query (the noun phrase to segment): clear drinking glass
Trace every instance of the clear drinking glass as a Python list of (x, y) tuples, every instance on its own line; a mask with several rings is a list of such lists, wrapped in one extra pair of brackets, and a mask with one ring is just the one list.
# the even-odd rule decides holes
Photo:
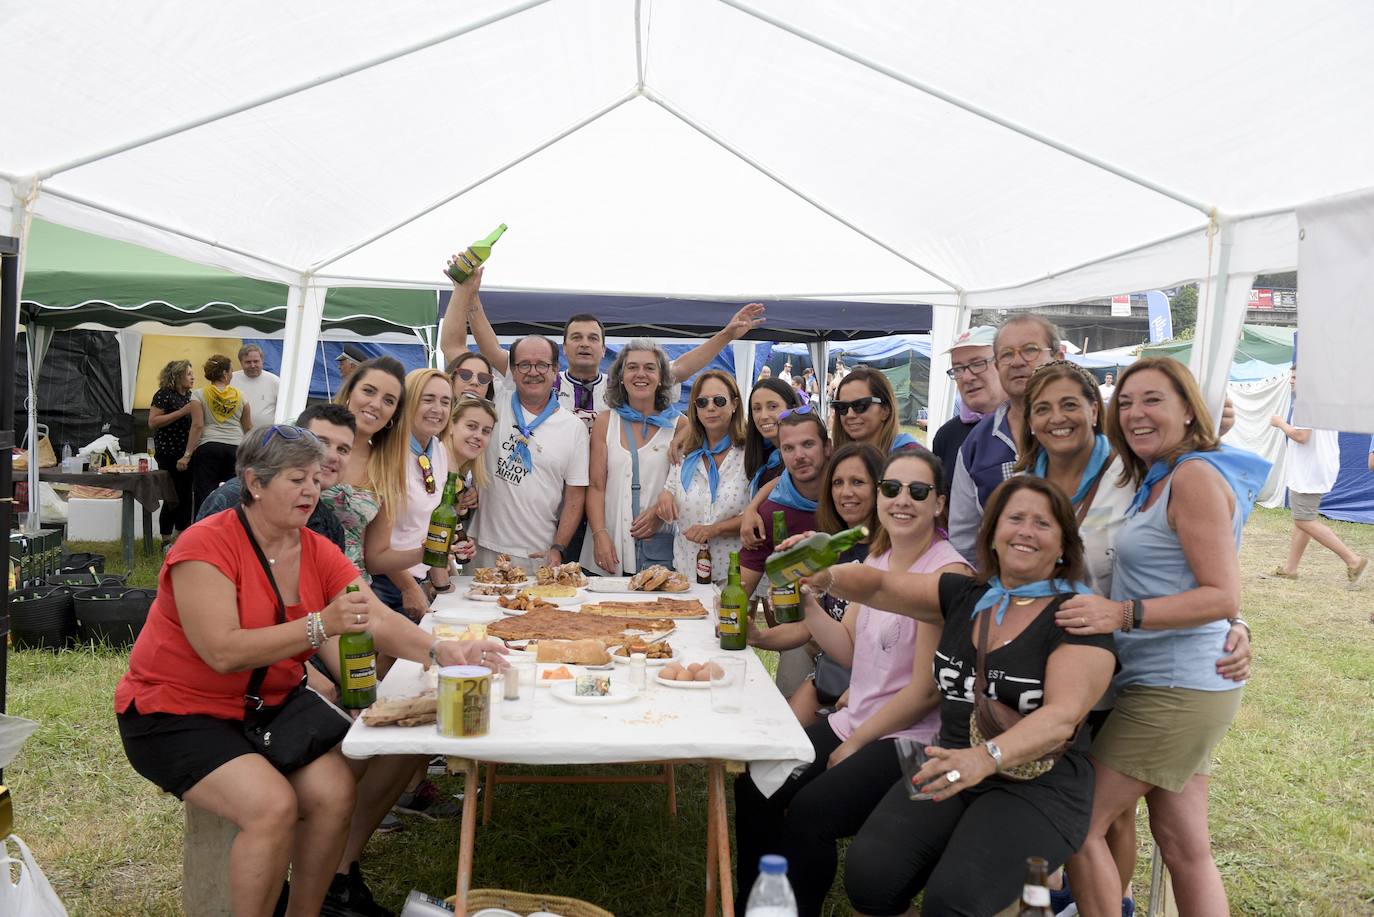
[(536, 693), (535, 674), (537, 666), (531, 661), (511, 662), (509, 667), (502, 677), (502, 701), (500, 705), (500, 717), (505, 720), (520, 721), (531, 719)]
[(929, 794), (923, 793), (913, 780), (930, 757), (925, 750), (926, 744), (906, 737), (899, 737), (894, 741), (904, 777), (904, 784), (911, 800), (926, 800), (930, 798)]
[(746, 660), (735, 656), (716, 656), (709, 659), (711, 707), (714, 711), (724, 713), (738, 713), (742, 711), (746, 669)]

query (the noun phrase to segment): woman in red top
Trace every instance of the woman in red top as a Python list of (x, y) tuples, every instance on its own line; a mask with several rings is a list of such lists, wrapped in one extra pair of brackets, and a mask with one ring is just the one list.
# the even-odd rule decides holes
[[(379, 650), (399, 657), (451, 664), (482, 661), (496, 644), (436, 641), (381, 606), (349, 561), (331, 542), (304, 527), (318, 500), (322, 445), (311, 433), (291, 425), (276, 425), (251, 431), (238, 451), (237, 464), (243, 487), (243, 517), (266, 558), (285, 606), (285, 623), (277, 624), (276, 594), (237, 511), (224, 511), (191, 526), (170, 551), (159, 576), (158, 596), (130, 656), (129, 670), (116, 688), (115, 705), (126, 753), (135, 769), (164, 790), (234, 823), (240, 829), (229, 858), (231, 906), (235, 914), (271, 914), (289, 863), (293, 869), (288, 915), (318, 914), (347, 836), (355, 798), (354, 777), (337, 747), (290, 772), (281, 772), (249, 743), (243, 732), (246, 687), (255, 667), (268, 668), (259, 694), (268, 707), (282, 704), (303, 679), (303, 665), (326, 636), (371, 630)], [(360, 584), (362, 592), (344, 593), (350, 584)]]

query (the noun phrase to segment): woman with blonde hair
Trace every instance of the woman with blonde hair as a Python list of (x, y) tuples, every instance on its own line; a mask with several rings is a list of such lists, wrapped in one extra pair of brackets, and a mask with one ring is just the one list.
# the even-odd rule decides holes
[(744, 470), (745, 419), (739, 391), (733, 375), (719, 370), (709, 370), (697, 376), (690, 393), (684, 459), (669, 470), (666, 487), (658, 498), (657, 515), (665, 524), (676, 524), (672, 566), (683, 573), (696, 569), (701, 545), (709, 546), (711, 581), (719, 583), (727, 579), (729, 554), (740, 550), (739, 529), (741, 511), (749, 499), (749, 482)]
[(184, 454), (174, 465), (180, 471), (190, 470), (192, 481), (192, 519), (197, 515), (201, 504), (220, 484), (234, 476), (236, 453), (245, 433), (252, 428), (251, 412), (241, 393), (231, 385), (232, 363), (226, 355), (214, 354), (204, 363), (203, 372), (207, 384), (191, 394), (191, 425)]
[(152, 398), (148, 418), (149, 427), (153, 431), (154, 457), (160, 469), (170, 472), (178, 499), (176, 507), (163, 506), (160, 518), (160, 531), (164, 551), (170, 547), (176, 534), (188, 528), (192, 521), (192, 486), (190, 473), (177, 463), (186, 452), (192, 423), (191, 391), (194, 386), (195, 376), (190, 360), (182, 359), (168, 362), (159, 374), (159, 388)]

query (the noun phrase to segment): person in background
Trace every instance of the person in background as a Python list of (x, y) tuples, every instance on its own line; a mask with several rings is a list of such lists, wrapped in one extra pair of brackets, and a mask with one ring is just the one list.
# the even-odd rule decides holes
[[(887, 457), (869, 444), (852, 442), (833, 451), (822, 477), (827, 483), (818, 502), (816, 521), (819, 530), (831, 534), (863, 524), (871, 534), (843, 553), (837, 563), (863, 562), (869, 554), (869, 544), (879, 529), (877, 509), (877, 486)], [(789, 697), (789, 705), (803, 727), (809, 727), (818, 720), (820, 707), (837, 705), (849, 683), (849, 666), (822, 652), (813, 659), (815, 668)], [(843, 621), (848, 603), (833, 596), (804, 593), (802, 599), (806, 620), (794, 623), (776, 624), (765, 630), (752, 630), (749, 636), (749, 644), (761, 649), (783, 652), (807, 645), (814, 637), (808, 622), (815, 614), (823, 614), (838, 622)], [(821, 672), (834, 665), (826, 684), (822, 684)]]
[(810, 395), (806, 387), (804, 375), (794, 375), (789, 381), (801, 403), (805, 404), (811, 401)]
[[(1338, 435), (1335, 431), (1297, 427), (1280, 415), (1270, 417), (1270, 425), (1280, 430), (1288, 440), (1287, 483), (1293, 526), (1286, 560), (1269, 575), (1276, 578), (1296, 579), (1303, 554), (1313, 539), (1338, 556), (1347, 567), (1347, 589), (1355, 590), (1368, 566), (1370, 558), (1357, 555), (1318, 517), (1321, 498), (1334, 486), (1340, 470)], [(1297, 369), (1295, 364), (1290, 370), (1290, 386), (1296, 396)]]
[(817, 397), (819, 393), (818, 382), (812, 367), (807, 367), (803, 373), (803, 387), (810, 399)]
[[(808, 587), (943, 627), (932, 668), (940, 698), (940, 728), (925, 764), (910, 783), (931, 798), (912, 800), (906, 779), (894, 781), (856, 836), (846, 855), (844, 884), (854, 911), (869, 915), (908, 915), (914, 894), (924, 890), (922, 914), (993, 914), (1018, 899), (1028, 856), (1044, 857), (1053, 869), (1078, 848), (1088, 830), (1093, 801), (1093, 768), (1087, 757), (1087, 733), (1078, 727), (1107, 688), (1115, 664), (1111, 637), (1075, 634), (1056, 625), (1056, 612), (1081, 590), (1083, 550), (1069, 502), (1056, 487), (1037, 477), (1017, 476), (998, 487), (990, 497), (977, 544), (979, 576), (905, 573), (852, 563), (828, 568), (809, 578)], [(1000, 733), (985, 736), (972, 729), (980, 634), (987, 635), (983, 668), (988, 696), (1022, 717)], [(1069, 748), (1049, 762), (1040, 759), (1065, 742)]]
[(791, 386), (793, 377), (792, 370), (792, 365), (789, 359), (788, 361), (785, 361), (784, 365), (778, 376), (779, 379)]
[(561, 404), (552, 387), (558, 363), (558, 345), (540, 334), (521, 338), (512, 345), (510, 361), (514, 374), (514, 386), (508, 397), (503, 393), (497, 404), (498, 419), (494, 434), (496, 448), (486, 450), (486, 472), (492, 482), (471, 533), (477, 544), (476, 565), (483, 567), (494, 566), (497, 554), (505, 554), (532, 574), (540, 565), (561, 565), (568, 554), (568, 544), (582, 519), (588, 481), (589, 449), (587, 427)]
[(163, 550), (168, 550), (179, 533), (185, 531), (192, 522), (193, 499), (191, 474), (179, 460), (188, 453), (187, 445), (192, 423), (191, 392), (194, 386), (195, 376), (190, 360), (171, 360), (159, 373), (159, 388), (152, 398), (148, 416), (149, 427), (153, 430), (154, 456), (159, 468), (170, 473), (177, 495), (177, 504), (173, 507), (163, 506), (159, 521)]
[[(297, 418), (295, 425), (312, 433), (324, 447), (318, 484), (323, 492), (337, 484), (340, 471), (352, 450), (356, 427), (353, 415), (340, 405), (326, 402), (309, 406)], [(217, 513), (240, 505), (242, 494), (242, 480), (237, 475), (224, 483), (206, 498), (196, 518), (197, 522)], [(307, 521), (306, 528), (326, 538), (342, 551), (345, 546), (344, 531), (328, 502), (321, 499)]]
[(771, 367), (764, 365), (760, 370), (758, 374), (758, 380), (766, 379), (772, 377), (772, 372)]
[(689, 396), (688, 429), (684, 460), (671, 466), (665, 488), (656, 501), (656, 513), (665, 524), (675, 526), (673, 568), (684, 573), (695, 570), (701, 545), (710, 547), (712, 582), (721, 583), (727, 579), (730, 554), (740, 550), (739, 532), (740, 512), (749, 499), (749, 481), (745, 474), (745, 423), (740, 394), (733, 375), (717, 370), (706, 370), (695, 379)]
[(339, 355), (335, 358), (340, 375), (341, 383), (346, 383), (359, 366), (368, 360), (366, 353), (358, 346), (351, 344), (344, 344)]
[(231, 822), (238, 828), (229, 858), (230, 907), (239, 914), (271, 914), (289, 865), (291, 878), (286, 915), (319, 915), (347, 835), (355, 798), (354, 777), (337, 746), (287, 772), (280, 769), (248, 742), (243, 729), (246, 674), (259, 667), (268, 669), (259, 693), (267, 707), (276, 707), (300, 689), (304, 662), (322, 648), (321, 638), (369, 630), (381, 649), (414, 660), (445, 665), (481, 661), (503, 669), (502, 647), (493, 641), (437, 641), (418, 628), (396, 628), (343, 554), (330, 542), (303, 527), (320, 494), (318, 478), (325, 449), (311, 433), (289, 425), (271, 425), (252, 430), (236, 456), (244, 503), (237, 512), (220, 513), (192, 526), (169, 553), (160, 573), (157, 595), (115, 693), (115, 711), (125, 751), (135, 770), (165, 791)]
[(236, 355), (241, 369), (233, 373), (230, 384), (239, 390), (251, 410), (253, 417), (260, 423), (274, 422), (280, 381), (278, 376), (264, 368), (263, 351), (259, 345), (250, 343), (242, 346)]
[[(895, 740), (906, 738), (924, 745), (933, 741), (939, 725), (939, 692), (931, 675), (942, 626), (854, 603), (849, 604), (842, 620), (837, 622), (809, 601), (807, 621), (821, 645), (840, 662), (853, 665), (848, 705), (806, 729), (815, 753), (811, 765), (790, 777), (777, 792), (765, 799), (746, 772), (735, 781), (739, 910), (756, 876), (750, 867), (764, 853), (778, 848), (786, 857), (800, 917), (819, 917), (837, 867), (836, 841), (854, 835), (887, 792), (903, 776)], [(897, 570), (920, 574), (972, 574), (971, 568), (935, 530), (944, 502), (939, 493), (939, 460), (923, 448), (912, 448), (886, 457), (877, 503), (879, 526), (874, 530), (871, 552), (863, 564), (880, 571)]]
[(760, 378), (751, 389), (749, 404), (750, 409), (745, 444), (745, 471), (750, 481), (750, 496), (756, 495), (762, 486), (776, 479), (783, 471), (782, 455), (777, 450), (778, 419), (782, 412), (798, 406), (800, 402), (791, 386), (776, 378)]
[(850, 371), (846, 366), (843, 358), (845, 354), (841, 351), (836, 351), (835, 356), (835, 368), (827, 383), (827, 391), (828, 395), (832, 400), (835, 396), (839, 386)]
[(1206, 799), (1214, 752), (1239, 708), (1243, 687), (1219, 671), (1216, 660), (1231, 627), (1239, 621), (1240, 587), (1239, 556), (1243, 526), (1271, 466), (1251, 453), (1222, 446), (1198, 387), (1184, 364), (1165, 358), (1141, 358), (1122, 373), (1106, 423), (1108, 439), (1125, 464), (1125, 485), (1136, 489), (1133, 501), (1115, 538), (1110, 598), (1079, 594), (1062, 605), (1055, 620), (1069, 636), (1113, 636), (1121, 665), (1114, 680), (1115, 706), (1092, 744), (1096, 776), (1091, 827), (1086, 841), (1067, 867), (1080, 912), (1091, 917), (1114, 914), (1121, 908), (1122, 878), (1105, 838), (1109, 827), (1145, 797), (1155, 839), (1170, 873), (1181, 914), (1227, 914), (1226, 892), (1211, 854)]
[(215, 354), (208, 358), (203, 368), (206, 385), (191, 395), (191, 424), (185, 454), (175, 463), (178, 470), (190, 469), (193, 495), (192, 516), (197, 515), (201, 504), (211, 492), (234, 474), (236, 452), (243, 439), (243, 434), (252, 427), (252, 412), (239, 391), (231, 385), (231, 363), (227, 356)]
[(1111, 372), (1107, 372), (1104, 377), (1104, 381), (1099, 388), (1101, 398), (1104, 403), (1109, 402), (1115, 390), (1115, 375)]
[(609, 410), (598, 413), (591, 430), (587, 520), (592, 539), (584, 544), (580, 560), (583, 567), (608, 576), (634, 573), (655, 564), (670, 566), (673, 562), (673, 536), (671, 528), (663, 528), (654, 503), (666, 484), (670, 467), (669, 448), (676, 429), (687, 423), (674, 404), (680, 388), (669, 378), (669, 360), (663, 348), (648, 338), (636, 338), (621, 348), (610, 370), (606, 399)]
[(957, 414), (939, 426), (931, 442), (931, 451), (940, 457), (947, 472), (945, 484), (946, 494), (949, 487), (948, 478), (957, 464), (959, 450), (971, 431), (983, 417), (993, 413), (1005, 398), (995, 365), (993, 346), (997, 329), (991, 326), (976, 326), (965, 331), (957, 337), (948, 351), (951, 367), (945, 372), (954, 382), (958, 393)]
[(982, 519), (982, 508), (991, 492), (1011, 475), (1018, 456), (1017, 448), (1024, 416), (1024, 393), (1031, 374), (1042, 363), (1063, 358), (1064, 349), (1058, 330), (1052, 322), (1037, 314), (1023, 313), (1014, 315), (1002, 323), (994, 338), (995, 365), (1006, 401), (997, 406), (993, 414), (980, 420), (969, 433), (951, 470), (949, 513), (951, 541), (964, 557), (972, 555)]

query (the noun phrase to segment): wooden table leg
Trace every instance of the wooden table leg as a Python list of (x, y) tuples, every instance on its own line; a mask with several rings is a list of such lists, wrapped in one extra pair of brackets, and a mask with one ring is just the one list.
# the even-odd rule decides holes
[(663, 774), (666, 788), (668, 815), (675, 818), (677, 814), (677, 807), (675, 777), (675, 772), (674, 765), (666, 763), (663, 767)]
[(713, 765), (708, 765), (708, 792), (706, 852), (705, 912), (705, 917), (715, 917), (718, 873), (718, 862), (716, 849), (717, 789), (713, 776)]
[(125, 490), (122, 494), (122, 516), (121, 521), (123, 541), (123, 556), (126, 572), (132, 574), (134, 563), (135, 522), (133, 493)]
[(715, 850), (718, 861), (717, 873), (720, 892), (721, 908), (722, 917), (734, 917), (733, 892), (733, 885), (731, 877), (731, 853), (725, 792), (725, 768), (723, 762), (712, 762), (709, 766), (708, 778), (714, 794), (714, 826), (716, 839)]
[(489, 762), (486, 767), (485, 789), (483, 795), (483, 807), (482, 822), (483, 826), (489, 826), (491, 819), (493, 802), (496, 785), (497, 766), (496, 762)]
[(152, 530), (152, 512), (145, 506), (142, 507), (143, 523), (143, 542), (142, 546), (144, 556), (149, 556), (153, 553)]
[(461, 808), (461, 822), (455, 896), (455, 917), (467, 917), (466, 897), (470, 890), (477, 814), (479, 806), (476, 789), (479, 784), (479, 766), (477, 761), (470, 759), (462, 759), (462, 766), (465, 777), (464, 790)]

